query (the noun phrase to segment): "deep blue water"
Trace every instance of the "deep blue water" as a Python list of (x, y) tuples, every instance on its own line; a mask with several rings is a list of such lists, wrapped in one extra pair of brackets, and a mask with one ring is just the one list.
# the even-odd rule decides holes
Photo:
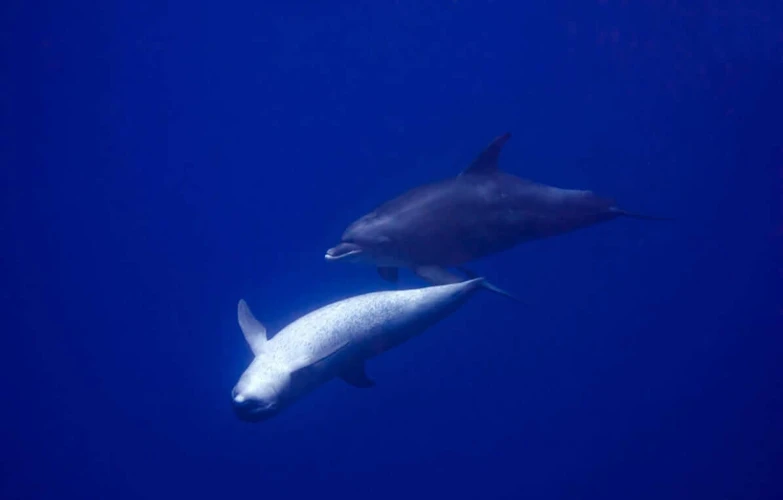
[[(0, 269), (3, 326), (1, 347), (0, 496), (4, 499), (363, 498), (783, 499), (783, 340), (781, 336), (781, 191), (783, 184), (783, 25), (779, 3), (726, 1), (399, 2), (27, 2), (12, 0), (2, 5), (1, 153), (2, 251)], [(501, 168), (525, 178), (609, 195), (629, 210), (676, 217), (676, 222), (619, 220), (523, 246), (476, 262), (473, 268), (531, 304), (524, 308), (491, 294), (481, 294), (424, 335), (368, 364), (376, 388), (361, 391), (335, 380), (272, 420), (255, 425), (238, 421), (230, 407), (230, 390), (252, 357), (236, 324), (236, 302), (243, 297), (272, 332), (313, 308), (347, 296), (389, 287), (368, 267), (324, 263), (323, 256), (347, 224), (379, 203), (418, 184), (457, 175), (492, 138), (506, 131), (514, 133), (501, 158)], [(425, 283), (404, 272), (402, 287)]]

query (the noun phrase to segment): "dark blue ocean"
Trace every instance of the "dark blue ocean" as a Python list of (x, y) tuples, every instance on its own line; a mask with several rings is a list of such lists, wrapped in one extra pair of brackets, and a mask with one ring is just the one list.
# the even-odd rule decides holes
[[(534, 2), (491, 1), (237, 2), (7, 2), (0, 9), (2, 77), (0, 81), (0, 293), (2, 320), (0, 351), (0, 499), (493, 499), (783, 499), (783, 245), (783, 9), (779, 2), (619, 0)], [(473, 270), (523, 299), (525, 306), (483, 291), (420, 337), (367, 363), (376, 387), (362, 391), (335, 379), (271, 420), (255, 424), (240, 421), (232, 411), (230, 391), (253, 357), (236, 323), (236, 302), (243, 297), (272, 333), (312, 309), (355, 294), (393, 288), (368, 267), (323, 261), (347, 225), (382, 202), (420, 184), (456, 176), (493, 138), (512, 132), (499, 163), (503, 170), (534, 181), (611, 196), (626, 210), (675, 218), (672, 222), (620, 219), (514, 248), (470, 264)], [(405, 270), (399, 287), (423, 287), (426, 283)]]

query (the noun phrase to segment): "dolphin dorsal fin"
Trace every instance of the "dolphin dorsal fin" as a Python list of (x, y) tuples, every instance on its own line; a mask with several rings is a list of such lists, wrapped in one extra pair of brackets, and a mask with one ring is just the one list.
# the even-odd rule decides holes
[(266, 329), (255, 317), (245, 301), (241, 299), (238, 304), (238, 322), (244, 336), (253, 353), (257, 356), (261, 351), (267, 340)]
[(511, 134), (508, 132), (493, 140), (475, 159), (470, 166), (463, 171), (460, 175), (469, 174), (473, 174), (492, 173), (498, 169), (498, 159), (503, 146), (510, 139)]

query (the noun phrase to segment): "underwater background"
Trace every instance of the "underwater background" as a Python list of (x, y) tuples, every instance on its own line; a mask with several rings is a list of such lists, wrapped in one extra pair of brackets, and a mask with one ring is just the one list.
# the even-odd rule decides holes
[[(9, 2), (2, 3), (1, 151), (2, 255), (0, 260), (2, 408), (0, 412), (0, 499), (315, 498), (783, 499), (783, 361), (781, 262), (783, 159), (783, 10), (779, 2), (574, 1), (124, 2)], [(501, 169), (524, 178), (612, 197), (626, 210), (677, 218), (672, 222), (622, 219), (517, 247), (469, 266), (525, 301), (525, 307), (484, 292), (423, 335), (367, 364), (377, 387), (363, 391), (334, 380), (271, 420), (253, 425), (238, 420), (231, 409), (230, 390), (252, 357), (236, 323), (236, 302), (242, 297), (273, 333), (310, 310), (351, 295), (390, 288), (370, 267), (325, 262), (323, 256), (351, 221), (409, 188), (458, 174), (496, 135), (513, 133), (500, 159)], [(400, 287), (427, 285), (405, 270)]]

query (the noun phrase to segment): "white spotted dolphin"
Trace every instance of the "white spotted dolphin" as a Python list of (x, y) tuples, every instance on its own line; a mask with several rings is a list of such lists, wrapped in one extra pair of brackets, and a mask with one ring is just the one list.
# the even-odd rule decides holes
[(459, 267), (470, 261), (506, 250), (525, 242), (557, 235), (623, 216), (647, 219), (665, 219), (630, 213), (618, 208), (613, 200), (597, 196), (589, 191), (558, 188), (523, 179), (502, 171), (498, 167), (499, 154), (511, 135), (507, 132), (493, 141), (459, 176), (415, 188), (385, 203), (354, 222), (345, 230), (340, 243), (327, 251), (325, 257), (327, 261), (365, 262), (376, 266), (381, 277), (392, 282), (397, 281), (398, 268), (409, 268), (425, 280), (435, 284), (453, 283), (462, 280), (445, 269), (449, 267)]
[(482, 277), (454, 284), (405, 290), (384, 291), (364, 294), (333, 303), (309, 313), (293, 322), (271, 338), (267, 335), (265, 327), (254, 317), (244, 300), (240, 300), (238, 306), (238, 319), (239, 325), (255, 357), (232, 390), (232, 401), (236, 414), (241, 420), (255, 422), (268, 419), (313, 390), (334, 378), (339, 378), (358, 388), (369, 388), (375, 384), (365, 373), (365, 361), (405, 342), (455, 311), (480, 288), (489, 288)]

